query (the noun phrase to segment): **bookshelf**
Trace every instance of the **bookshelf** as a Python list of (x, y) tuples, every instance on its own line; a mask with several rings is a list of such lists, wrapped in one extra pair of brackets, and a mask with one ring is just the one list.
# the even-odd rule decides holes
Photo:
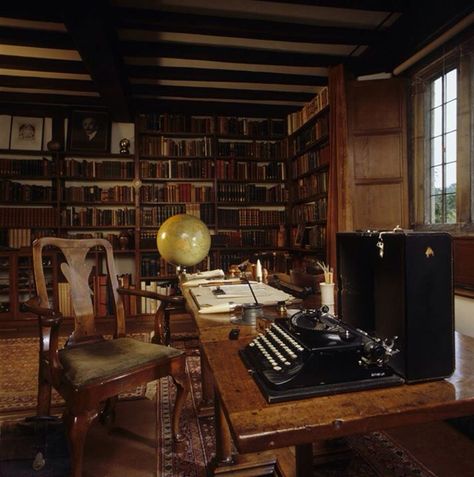
[(327, 89), (323, 89), (313, 100), (300, 111), (289, 116), (288, 121), (289, 134), (288, 139), (288, 152), (289, 186), (290, 195), (288, 206), (290, 251), (296, 257), (293, 263), (306, 262), (307, 256), (311, 258), (308, 263), (313, 263), (317, 260), (326, 260), (326, 229), (328, 198), (328, 182), (330, 155), (329, 142), (329, 106), (327, 102)]
[[(212, 237), (211, 252), (205, 264), (201, 264), (198, 268), (227, 268), (232, 263), (236, 263), (268, 249), (283, 249), (285, 245), (278, 228), (285, 222), (285, 209), (288, 196), (286, 185), (286, 146), (283, 142), (285, 123), (284, 119), (226, 117), (222, 116), (185, 116), (178, 114), (151, 114), (141, 114), (137, 122), (138, 158), (141, 184), (140, 197), (141, 224), (140, 243), (141, 256), (140, 260), (142, 272), (149, 269), (151, 258), (150, 251), (155, 252), (154, 237), (159, 226), (166, 218), (177, 213), (188, 213), (199, 217), (209, 227)], [(167, 265), (156, 261), (151, 266), (153, 270), (167, 271)]]

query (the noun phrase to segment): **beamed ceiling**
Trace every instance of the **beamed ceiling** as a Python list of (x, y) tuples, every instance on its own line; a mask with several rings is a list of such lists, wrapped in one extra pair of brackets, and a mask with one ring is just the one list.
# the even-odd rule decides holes
[(282, 115), (300, 108), (327, 82), (329, 66), (343, 63), (356, 75), (390, 72), (402, 62), (473, 12), (473, 2), (457, 0), (316, 0), (312, 1), (206, 0), (142, 0), (17, 2), (5, 0), (0, 8), (0, 101), (4, 106), (58, 108), (82, 107), (108, 109), (114, 121), (130, 121), (138, 110), (211, 112), (225, 114)]

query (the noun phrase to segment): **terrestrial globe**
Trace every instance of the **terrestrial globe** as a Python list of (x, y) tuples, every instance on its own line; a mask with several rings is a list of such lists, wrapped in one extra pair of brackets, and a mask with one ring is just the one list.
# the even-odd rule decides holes
[(206, 225), (197, 217), (186, 214), (177, 214), (167, 219), (161, 226), (157, 233), (157, 245), (160, 255), (169, 262), (181, 268), (198, 264), (208, 255), (211, 243), (211, 239), (209, 231)]

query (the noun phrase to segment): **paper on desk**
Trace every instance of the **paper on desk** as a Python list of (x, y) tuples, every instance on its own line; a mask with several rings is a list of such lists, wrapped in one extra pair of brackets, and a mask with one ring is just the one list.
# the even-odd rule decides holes
[(221, 269), (215, 269), (213, 270), (205, 271), (192, 274), (184, 274), (184, 279), (186, 282), (189, 281), (199, 280), (203, 279), (220, 278), (224, 278), (225, 275), (223, 270)]
[(239, 283), (242, 281), (238, 278), (226, 279), (211, 278), (213, 279), (196, 279), (188, 282), (184, 282), (179, 286), (186, 288), (202, 286), (206, 286), (215, 285), (226, 284)]
[[(234, 304), (237, 305), (247, 303), (254, 303), (255, 300), (247, 284), (235, 284), (233, 285), (220, 285), (219, 287), (225, 294), (216, 294), (212, 293), (217, 287), (200, 287), (194, 288), (190, 291), (203, 314), (206, 313), (206, 308), (213, 307), (224, 312), (226, 311), (226, 305)], [(263, 305), (273, 305), (280, 301), (289, 301), (293, 299), (291, 295), (262, 283), (251, 285), (259, 303)]]

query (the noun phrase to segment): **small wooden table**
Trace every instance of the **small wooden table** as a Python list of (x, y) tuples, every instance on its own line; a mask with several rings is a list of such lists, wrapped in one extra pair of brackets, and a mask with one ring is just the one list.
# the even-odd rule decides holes
[(474, 339), (456, 333), (456, 372), (450, 379), (430, 382), (311, 398), (281, 403), (268, 404), (240, 359), (238, 351), (249, 340), (231, 341), (206, 341), (201, 344), (208, 368), (213, 375), (220, 409), (225, 417), (238, 452), (245, 453), (295, 446), (296, 472), (297, 477), (309, 477), (312, 473), (312, 442), (401, 426), (474, 414)]

